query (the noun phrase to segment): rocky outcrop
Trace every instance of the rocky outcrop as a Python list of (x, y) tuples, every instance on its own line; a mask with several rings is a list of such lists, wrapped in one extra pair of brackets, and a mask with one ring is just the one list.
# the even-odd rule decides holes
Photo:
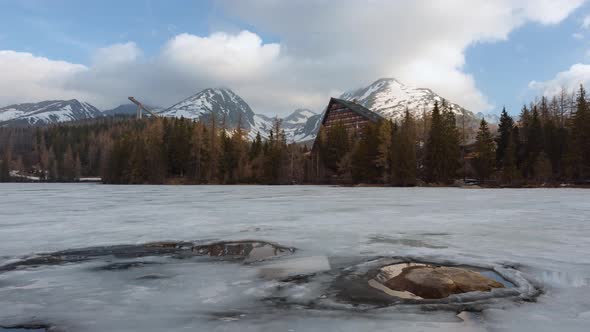
[[(404, 298), (419, 299), (438, 299), (445, 298), (451, 295), (477, 291), (482, 292), (488, 292), (495, 288), (504, 288), (503, 284), (487, 277), (475, 271), (459, 267), (437, 266), (421, 264), (396, 264), (396, 265), (383, 267), (376, 279), (372, 281), (370, 285), (375, 288), (382, 290), (391, 295)], [(375, 281), (378, 281), (382, 286), (378, 285)]]

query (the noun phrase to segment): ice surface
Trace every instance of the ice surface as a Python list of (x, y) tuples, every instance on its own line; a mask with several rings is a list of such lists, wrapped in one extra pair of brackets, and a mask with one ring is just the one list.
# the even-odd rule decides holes
[[(12, 263), (31, 255), (85, 247), (168, 241), (262, 240), (298, 248), (295, 254), (259, 262), (232, 262), (199, 257), (182, 259), (160, 256), (122, 259), (108, 256), (76, 263), (30, 267), (0, 273), (0, 327), (32, 323), (52, 324), (65, 331), (497, 331), (587, 331), (590, 323), (590, 191), (574, 189), (472, 190), (444, 188), (355, 188), (296, 186), (111, 186), (92, 184), (0, 184), (0, 266)], [(512, 276), (515, 280), (523, 276), (535, 280), (545, 291), (534, 303), (498, 301), (479, 313), (463, 313), (387, 307), (367, 310), (348, 306), (327, 308), (309, 305), (325, 294), (325, 283), (333, 278), (326, 270), (339, 270), (366, 257), (405, 256), (499, 268), (510, 265), (521, 272)], [(297, 273), (316, 274), (314, 282), (297, 279)], [(293, 283), (278, 279), (292, 277)]]

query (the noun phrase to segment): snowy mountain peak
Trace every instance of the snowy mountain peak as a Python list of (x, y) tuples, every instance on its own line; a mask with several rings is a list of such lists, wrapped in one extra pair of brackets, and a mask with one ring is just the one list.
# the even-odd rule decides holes
[[(358, 103), (378, 113), (386, 118), (398, 119), (402, 117), (406, 109), (413, 113), (417, 117), (422, 117), (424, 113), (430, 111), (436, 102), (442, 102), (443, 98), (435, 93), (431, 89), (413, 87), (405, 85), (394, 78), (381, 78), (368, 86), (342, 94), (339, 98), (347, 100), (354, 100)], [(473, 114), (455, 103), (448, 103), (449, 107), (457, 114), (465, 114), (473, 117)]]
[(70, 121), (74, 121), (102, 117), (103, 115), (97, 108), (90, 104), (85, 102), (81, 102), (76, 99), (70, 100), (58, 100), (46, 101), (35, 103), (28, 103), (11, 105), (0, 109), (0, 121), (5, 125), (15, 125), (19, 126), (26, 125), (45, 125)]
[(283, 119), (283, 123), (291, 125), (302, 124), (306, 122), (311, 117), (318, 114), (308, 109), (302, 109), (304, 108), (300, 109), (297, 109), (292, 113)]
[(220, 121), (225, 120), (227, 127), (236, 127), (240, 121), (242, 126), (247, 129), (250, 129), (254, 123), (254, 113), (246, 102), (239, 96), (231, 90), (227, 88), (207, 88), (193, 95), (161, 112), (163, 116), (205, 120), (205, 117), (209, 117), (213, 115)]
[[(292, 113), (286, 117), (282, 118), (282, 126), (288, 142), (298, 142), (310, 140), (314, 138), (318, 130), (321, 118), (321, 114), (318, 114), (308, 109), (302, 109), (297, 109)], [(255, 125), (251, 128), (250, 137), (255, 137), (256, 133), (260, 133), (262, 136), (266, 137), (272, 128), (275, 119), (261, 114), (255, 114)]]
[(394, 84), (396, 83), (400, 85), (403, 85), (400, 81), (393, 77), (383, 77), (376, 80), (376, 81), (371, 84), (371, 85), (378, 84), (382, 84), (380, 85), (387, 84)]

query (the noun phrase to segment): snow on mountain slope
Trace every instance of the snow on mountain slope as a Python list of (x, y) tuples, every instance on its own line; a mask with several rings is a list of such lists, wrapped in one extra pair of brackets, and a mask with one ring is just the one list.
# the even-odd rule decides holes
[[(239, 96), (231, 90), (226, 88), (208, 88), (164, 110), (160, 113), (162, 116), (173, 117), (181, 117), (198, 120), (210, 121), (212, 114), (220, 124), (225, 120), (225, 125), (230, 129), (236, 128), (241, 121), (241, 127), (248, 131), (248, 137), (254, 139), (259, 132), (262, 137), (268, 137), (273, 125), (274, 118), (266, 116), (262, 114), (255, 114), (247, 103)], [(298, 109), (282, 120), (282, 128), (285, 132), (288, 141), (299, 141), (306, 138), (311, 135), (313, 139), (314, 131), (308, 129), (308, 119), (319, 116), (312, 111), (307, 109)]]
[[(313, 139), (319, 127), (319, 123), (321, 116), (308, 109), (298, 109), (286, 117), (281, 119), (281, 128), (285, 133), (286, 138), (288, 142), (300, 142)], [(275, 118), (266, 116), (261, 114), (256, 114), (254, 124), (249, 133), (250, 138), (255, 138), (257, 133), (260, 133), (262, 137), (268, 137), (271, 129), (272, 129)]]
[(319, 121), (322, 117), (320, 115), (308, 109), (297, 109), (291, 114), (283, 119), (282, 123), (286, 136), (289, 141), (299, 142), (308, 140), (314, 138), (318, 128)]
[(262, 114), (254, 114), (254, 120), (253, 125), (250, 129), (248, 135), (249, 139), (254, 139), (259, 132), (262, 137), (267, 137), (273, 125), (274, 118), (269, 117)]
[(225, 121), (225, 125), (229, 128), (235, 128), (241, 120), (241, 125), (244, 129), (249, 130), (254, 126), (254, 119), (255, 115), (248, 104), (239, 96), (229, 89), (225, 88), (208, 88), (166, 109), (160, 113), (162, 116), (173, 117), (181, 117), (198, 120), (208, 120), (212, 114), (215, 115), (216, 119), (221, 122)]
[(11, 120), (19, 117), (27, 113), (24, 111), (16, 108), (14, 107), (19, 105), (13, 105), (0, 109), (0, 122)]
[(293, 113), (283, 119), (283, 125), (286, 126), (295, 126), (303, 124), (307, 122), (309, 118), (315, 115), (317, 115), (316, 113), (308, 109), (296, 109)]
[[(429, 89), (406, 86), (393, 78), (382, 78), (365, 87), (342, 94), (339, 98), (352, 101), (355, 100), (358, 104), (362, 105), (386, 118), (395, 119), (401, 119), (407, 108), (416, 118), (421, 118), (423, 114), (432, 110), (435, 102), (442, 103), (443, 98)], [(454, 103), (447, 102), (451, 110), (457, 115), (465, 114), (467, 118), (476, 118), (473, 113)]]
[(0, 120), (5, 125), (47, 125), (57, 123), (102, 117), (104, 115), (97, 108), (88, 103), (80, 102), (75, 99), (65, 101), (61, 100), (53, 101), (45, 101), (37, 103), (30, 103), (11, 105), (0, 109)]
[(286, 130), (287, 136), (291, 141), (296, 142), (303, 142), (315, 139), (317, 133), (321, 124), (322, 114), (316, 114), (314, 113), (309, 116), (305, 122), (302, 122), (293, 127)]
[[(423, 88), (417, 88), (404, 85), (394, 78), (382, 78), (365, 87), (342, 94), (339, 98), (356, 102), (388, 119), (400, 120), (404, 115), (407, 108), (415, 118), (421, 118), (426, 114), (430, 112), (434, 106), (435, 102), (442, 104), (443, 98), (429, 89)], [(490, 114), (485, 114), (481, 113), (475, 114), (454, 103), (447, 101), (448, 106), (458, 117), (465, 116), (467, 130), (466, 134), (469, 140), (473, 133), (472, 129), (477, 127), (481, 118), (485, 118), (488, 122), (493, 124), (498, 122), (497, 116)], [(308, 118), (305, 129), (298, 129), (306, 135), (292, 135), (295, 141), (300, 141), (314, 139), (319, 129), (322, 115), (316, 115)]]

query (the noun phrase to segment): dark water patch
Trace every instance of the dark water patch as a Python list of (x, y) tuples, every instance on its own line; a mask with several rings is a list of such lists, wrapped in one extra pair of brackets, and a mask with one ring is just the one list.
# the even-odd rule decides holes
[(95, 270), (114, 271), (128, 270), (134, 268), (139, 268), (143, 267), (147, 265), (155, 265), (160, 264), (162, 263), (153, 262), (149, 262), (138, 261), (134, 262), (124, 262), (112, 263), (107, 265), (101, 266), (94, 268)]
[(298, 274), (291, 276), (286, 277), (280, 280), (282, 282), (292, 283), (299, 284), (305, 284), (309, 283), (316, 274), (315, 273), (313, 274)]
[(167, 279), (172, 277), (170, 276), (158, 274), (149, 274), (145, 275), (135, 278), (137, 280), (152, 280)]
[(430, 243), (426, 241), (416, 239), (408, 238), (396, 238), (380, 235), (374, 235), (369, 237), (369, 243), (383, 243), (387, 244), (400, 245), (404, 246), (421, 248), (438, 249), (442, 249), (447, 248), (447, 246), (439, 245)]
[(50, 326), (44, 324), (40, 324), (33, 323), (29, 324), (22, 324), (10, 326), (0, 326), (0, 332), (46, 332), (50, 331)]
[[(0, 266), (0, 273), (23, 268), (32, 268), (73, 263), (77, 263), (106, 258), (129, 259), (156, 256), (163, 256), (182, 259), (198, 256), (205, 256), (217, 259), (228, 260), (236, 260), (244, 262), (252, 262), (295, 253), (295, 248), (286, 247), (270, 242), (254, 240), (245, 240), (243, 241), (226, 241), (209, 243), (191, 242), (178, 242), (170, 241), (149, 243), (137, 245), (120, 245), (82, 248), (39, 254)], [(122, 270), (154, 263), (142, 262), (122, 262), (107, 265), (98, 269), (109, 270)]]
[(264, 242), (253, 240), (243, 241), (221, 242), (211, 244), (194, 246), (192, 250), (195, 254), (228, 259), (233, 259), (244, 260), (248, 262), (259, 261), (274, 257), (289, 255), (293, 253), (295, 249), (267, 242)]
[(249, 228), (240, 230), (240, 232), (258, 232), (262, 230), (260, 227), (251, 227), (253, 228)]

